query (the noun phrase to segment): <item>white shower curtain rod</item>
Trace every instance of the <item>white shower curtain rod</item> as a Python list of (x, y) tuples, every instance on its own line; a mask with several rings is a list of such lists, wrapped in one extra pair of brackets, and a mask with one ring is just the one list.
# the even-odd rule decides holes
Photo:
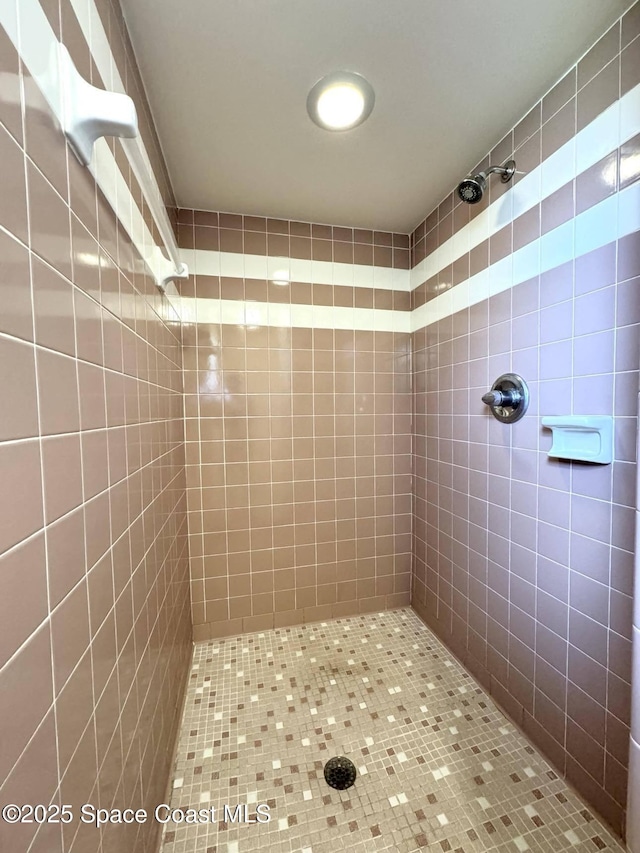
[[(188, 276), (187, 266), (180, 260), (177, 244), (155, 176), (140, 137), (135, 106), (131, 98), (123, 93), (107, 91), (95, 87), (84, 80), (77, 70), (66, 47), (58, 42), (59, 72), (63, 130), (74, 152), (82, 164), (91, 170), (112, 205), (117, 216), (124, 224), (119, 194), (110, 195), (102, 185), (99, 152), (94, 158), (94, 145), (101, 137), (114, 136), (120, 139), (133, 174), (139, 185), (156, 224), (168, 256), (169, 267), (158, 256), (151, 265), (159, 287), (164, 291), (169, 280)], [(148, 237), (142, 241), (147, 250), (149, 242)]]
[[(121, 141), (134, 175), (140, 186), (158, 229), (173, 268), (167, 275), (163, 281), (165, 287), (167, 282), (175, 278), (188, 278), (188, 266), (181, 261), (176, 239), (162, 198), (157, 183), (153, 177), (150, 181), (149, 171), (139, 143), (139, 137), (134, 138), (123, 138)], [(162, 286), (160, 280), (157, 285)]]

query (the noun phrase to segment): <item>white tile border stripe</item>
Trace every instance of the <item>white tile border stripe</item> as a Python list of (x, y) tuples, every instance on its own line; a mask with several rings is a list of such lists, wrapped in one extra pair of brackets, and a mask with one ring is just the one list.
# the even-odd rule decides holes
[[(640, 131), (640, 84), (615, 103), (454, 236), (410, 271), (379, 267), (197, 250), (180, 250), (196, 274), (270, 280), (277, 275), (299, 282), (405, 291), (415, 288), (585, 170)], [(228, 300), (176, 299), (176, 290), (171, 286), (172, 304), (183, 311), (186, 322), (237, 322), (241, 306), (242, 316), (261, 324), (319, 328), (349, 328), (404, 332), (420, 329), (459, 310), (640, 228), (640, 184), (634, 184), (410, 313), (390, 310), (236, 302)], [(0, 4), (0, 20), (59, 120), (62, 111), (57, 65), (53, 59), (58, 43), (38, 0), (7, 0)], [(105, 140), (98, 141), (90, 169), (151, 272), (159, 278), (167, 262), (153, 238)], [(93, 0), (70, 0), (102, 78), (116, 91), (125, 91)], [(140, 145), (146, 164), (153, 175), (146, 149)]]
[(370, 309), (257, 302), (238, 300), (187, 298), (180, 299), (180, 313), (184, 324), (218, 324), (241, 325), (249, 328), (267, 326), (297, 328), (336, 329), (407, 333), (411, 331), (411, 312), (376, 309)]
[(359, 287), (408, 292), (410, 288), (410, 270), (354, 264), (298, 259), (279, 256), (265, 256), (197, 249), (181, 249), (181, 255), (191, 271), (197, 275), (219, 276), (265, 280), (286, 280), (296, 282), (338, 286)]
[(608, 198), (491, 266), (411, 312), (411, 331), (417, 331), (464, 308), (471, 306), (527, 280), (636, 231), (640, 230), (640, 181)]
[[(306, 283), (405, 291), (413, 290), (566, 184), (640, 131), (640, 84), (609, 107), (580, 132), (410, 271), (370, 266), (201, 250), (180, 250), (194, 274), (266, 280), (281, 278)], [(613, 216), (605, 217), (595, 208), (576, 217), (575, 250), (579, 255), (594, 248), (591, 219), (598, 220), (602, 228), (602, 245), (615, 239), (616, 227)], [(569, 239), (570, 222), (533, 243), (541, 250), (543, 266), (548, 269), (571, 257), (573, 233)], [(535, 248), (528, 246), (512, 256), (519, 276), (529, 265)], [(492, 275), (494, 282), (500, 273), (500, 266), (494, 265)], [(615, 196), (601, 203), (613, 207)], [(625, 209), (628, 215), (633, 215), (634, 209), (628, 204)], [(449, 299), (445, 294), (440, 299), (442, 305)]]
[(412, 269), (410, 274), (412, 290), (439, 272), (579, 175), (640, 131), (640, 83), (606, 109), (582, 130), (512, 187), (497, 200)]
[[(180, 298), (180, 313), (185, 323), (226, 323), (253, 326), (280, 326), (301, 328), (348, 329), (405, 333), (419, 330), (483, 300), (640, 229), (640, 183), (639, 181), (591, 208), (411, 312), (376, 309), (366, 309), (197, 298)], [(234, 262), (241, 263), (243, 255), (235, 255)]]

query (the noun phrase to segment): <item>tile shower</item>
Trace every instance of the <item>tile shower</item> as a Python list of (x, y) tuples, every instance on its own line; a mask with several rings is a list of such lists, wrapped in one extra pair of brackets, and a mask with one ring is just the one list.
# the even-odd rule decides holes
[[(640, 136), (618, 130), (634, 124), (640, 81), (640, 5), (636, 4), (478, 165), (517, 159), (514, 187), (492, 182), (486, 200), (471, 208), (451, 194), (409, 235), (177, 208), (118, 0), (99, 0), (95, 9), (117, 69), (137, 107), (144, 143), (179, 242), (194, 274), (180, 285), (181, 305), (162, 296), (96, 182), (71, 154), (29, 70), (1, 28), (0, 196), (0, 340), (5, 398), (0, 424), (0, 798), (5, 803), (95, 804), (105, 808), (220, 805), (269, 803), (269, 824), (165, 828), (165, 853), (336, 850), (497, 850), (618, 849), (625, 821), (629, 732), (640, 305), (637, 197)], [(0, 820), (1, 850), (101, 853), (158, 850), (161, 825), (9, 824)], [(615, 462), (598, 468), (550, 460), (540, 416), (565, 413), (615, 416)], [(87, 80), (106, 86), (73, 0), (46, 0), (41, 9)], [(479, 397), (507, 369), (525, 375), (533, 394), (529, 415), (509, 428), (490, 418)], [(321, 767), (335, 753), (352, 757), (360, 773), (354, 788), (339, 793), (325, 786)], [(134, 201), (142, 195), (118, 140), (110, 147)], [(508, 191), (508, 222), (489, 234), (487, 210)], [(517, 190), (534, 174), (539, 182), (534, 206)]]
[[(410, 334), (343, 329), (266, 326), (258, 322), (241, 325), (198, 322), (184, 332), (186, 458), (192, 603), (195, 639), (401, 606), (409, 603), (411, 578), (411, 345)], [(409, 236), (276, 220), (180, 210), (178, 214), (179, 245), (194, 252), (196, 265), (214, 251), (278, 257), (280, 265), (292, 260), (331, 262), (392, 271), (409, 269)], [(264, 280), (197, 274), (180, 293), (196, 302), (198, 317), (220, 298), (242, 310), (245, 300), (288, 310), (292, 306), (409, 312), (410, 293), (379, 288), (294, 282), (288, 287)]]
[[(335, 849), (400, 851), (439, 850), (621, 850), (620, 845), (516, 729), (410, 608), (246, 635), (196, 645), (177, 757), (171, 807), (184, 810), (191, 804), (221, 804), (218, 825), (178, 825), (168, 827), (162, 853), (190, 853), (194, 851), (309, 851), (327, 853)], [(328, 757), (337, 753), (352, 758), (359, 774), (355, 786), (342, 792), (327, 787), (322, 770)], [(259, 804), (271, 809), (272, 820), (265, 824), (225, 823), (222, 803), (244, 803), (255, 821)]]

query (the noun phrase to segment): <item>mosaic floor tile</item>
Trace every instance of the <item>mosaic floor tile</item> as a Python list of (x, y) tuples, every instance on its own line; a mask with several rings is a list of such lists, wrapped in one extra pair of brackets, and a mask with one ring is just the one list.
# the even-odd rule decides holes
[[(174, 772), (171, 808), (207, 810), (208, 824), (169, 823), (165, 832), (162, 853), (320, 853), (386, 851), (409, 853), (427, 848), (438, 853), (623, 850), (614, 837), (495, 706), (491, 699), (411, 610), (407, 609), (196, 644)], [(348, 756), (359, 770), (355, 785), (344, 792), (330, 788), (323, 778), (324, 763), (336, 754)], [(268, 810), (270, 822), (241, 823), (228, 818), (245, 816), (254, 821)]]

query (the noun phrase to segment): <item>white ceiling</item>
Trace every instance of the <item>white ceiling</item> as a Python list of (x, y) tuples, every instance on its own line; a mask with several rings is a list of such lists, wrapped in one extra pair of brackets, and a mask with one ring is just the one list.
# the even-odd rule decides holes
[[(121, 0), (179, 206), (409, 232), (526, 112), (630, 4), (627, 0), (202, 0)], [(342, 133), (325, 132), (313, 124), (306, 113), (307, 92), (319, 78), (334, 70), (353, 70), (365, 76), (376, 90), (376, 103), (372, 115), (361, 127)]]

